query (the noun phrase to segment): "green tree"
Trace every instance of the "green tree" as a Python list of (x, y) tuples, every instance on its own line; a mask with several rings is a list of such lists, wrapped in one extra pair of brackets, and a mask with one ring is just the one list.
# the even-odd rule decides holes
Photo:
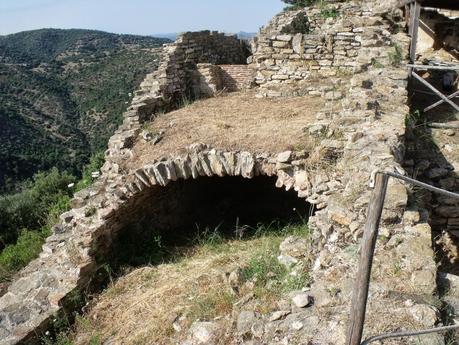
[(67, 186), (71, 183), (75, 183), (75, 178), (71, 175), (65, 172), (61, 173), (55, 168), (45, 173), (38, 173), (33, 177), (32, 181), (25, 183), (21, 192), (15, 194), (0, 196), (0, 250), (8, 244), (15, 243), (19, 235), (24, 229), (33, 230), (38, 230), (47, 224), (49, 212), (56, 204), (60, 205), (71, 196), (72, 192)]

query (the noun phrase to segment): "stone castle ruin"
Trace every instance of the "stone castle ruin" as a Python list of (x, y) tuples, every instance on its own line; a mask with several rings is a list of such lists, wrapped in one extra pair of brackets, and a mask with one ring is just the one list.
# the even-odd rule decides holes
[[(308, 217), (313, 239), (312, 249), (314, 258), (312, 293), (316, 292), (314, 309), (310, 313), (311, 341), (320, 344), (344, 344), (352, 284), (357, 260), (349, 254), (360, 242), (371, 190), (368, 185), (372, 171), (388, 169), (405, 172), (406, 117), (409, 113), (407, 56), (409, 43), (402, 10), (392, 1), (353, 1), (324, 1), (326, 9), (316, 6), (299, 11), (287, 11), (276, 16), (249, 45), (233, 36), (207, 31), (181, 34), (175, 43), (165, 45), (159, 70), (146, 76), (125, 114), (123, 123), (109, 141), (101, 177), (90, 187), (74, 194), (71, 211), (64, 213), (45, 244), (39, 257), (22, 270), (0, 298), (0, 344), (34, 343), (48, 327), (54, 315), (71, 306), (72, 295), (94, 284), (104, 258), (114, 254), (115, 243), (128, 225), (144, 219), (154, 223), (166, 233), (185, 228), (195, 219), (204, 219), (215, 211), (215, 205), (228, 208), (227, 195), (237, 200), (241, 210), (250, 209), (246, 217), (255, 222), (267, 214), (287, 218), (293, 207)], [(370, 295), (367, 334), (399, 328), (401, 324), (416, 328), (429, 328), (441, 322), (437, 291), (437, 270), (432, 244), (430, 226), (424, 213), (409, 203), (411, 191), (407, 185), (391, 179), (384, 209), (381, 232), (385, 240), (378, 242), (374, 282)], [(303, 11), (309, 17), (309, 33), (287, 34), (284, 29)], [(181, 107), (191, 99), (201, 99), (208, 112), (205, 117), (193, 107)], [(299, 97), (310, 106), (298, 111), (292, 105)], [(442, 335), (430, 335), (428, 343), (445, 344)], [(253, 109), (261, 109), (255, 125), (250, 122)], [(404, 268), (394, 276), (388, 273), (397, 264)], [(263, 113), (265, 105), (273, 112), (272, 118)], [(229, 108), (237, 121), (224, 116)], [(329, 295), (330, 288), (340, 293)], [(336, 14), (328, 17), (326, 10)]]

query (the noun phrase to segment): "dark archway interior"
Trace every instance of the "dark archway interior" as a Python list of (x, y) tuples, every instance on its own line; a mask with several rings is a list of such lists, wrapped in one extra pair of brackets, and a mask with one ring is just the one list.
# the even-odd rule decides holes
[(197, 238), (217, 234), (222, 238), (246, 237), (254, 234), (259, 224), (275, 224), (281, 227), (286, 224), (306, 222), (311, 210), (309, 205), (304, 199), (300, 199), (295, 191), (287, 191), (275, 187), (276, 177), (259, 176), (251, 179), (245, 179), (241, 177), (211, 177), (192, 180), (179, 180), (164, 187), (153, 187), (136, 202), (134, 215), (129, 216), (130, 221), (119, 231), (110, 251), (114, 254), (114, 264), (136, 266), (164, 261), (165, 252), (169, 248), (185, 247), (195, 244)]

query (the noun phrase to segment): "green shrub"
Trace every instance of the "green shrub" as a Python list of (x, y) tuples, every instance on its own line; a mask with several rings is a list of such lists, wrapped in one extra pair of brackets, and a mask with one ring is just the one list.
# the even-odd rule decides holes
[(80, 190), (85, 188), (91, 185), (94, 179), (93, 179), (91, 175), (93, 171), (94, 172), (99, 171), (100, 169), (103, 165), (105, 161), (104, 153), (102, 152), (98, 152), (91, 156), (89, 163), (84, 167), (83, 171), (82, 178), (78, 183), (76, 187), (76, 190)]
[(323, 18), (336, 18), (340, 15), (338, 11), (339, 10), (337, 10), (333, 8), (322, 8), (320, 14)]
[(50, 210), (54, 218), (58, 212), (60, 212), (65, 209), (72, 192), (68, 187), (69, 184), (75, 182), (75, 178), (67, 173), (61, 173), (55, 168), (48, 172), (35, 174), (32, 181), (25, 184), (22, 191), (13, 195), (0, 196), (0, 249), (9, 244), (15, 243), (20, 233), (21, 229), (36, 230), (40, 230), (43, 226), (48, 225), (52, 226), (54, 224), (47, 224), (50, 219)]
[(306, 34), (310, 32), (310, 25), (309, 20), (305, 13), (302, 12), (296, 15), (296, 16), (291, 23), (292, 24), (287, 25), (282, 29), (282, 33), (287, 34), (295, 34), (299, 33)]
[(19, 236), (16, 244), (7, 246), (0, 254), (0, 282), (3, 282), (9, 279), (12, 273), (19, 270), (24, 267), (40, 253), (44, 240), (49, 234), (48, 228), (45, 228), (41, 231), (35, 231), (23, 230)]
[(39, 255), (44, 240), (50, 235), (52, 226), (59, 221), (59, 215), (69, 209), (69, 203), (72, 192), (67, 185), (75, 181), (74, 177), (66, 173), (59, 173), (56, 168), (46, 173), (37, 173), (32, 180), (24, 185), (24, 190), (19, 193), (0, 197), (0, 249), (4, 249), (0, 253), (0, 281), (8, 280), (12, 274), (22, 268)]

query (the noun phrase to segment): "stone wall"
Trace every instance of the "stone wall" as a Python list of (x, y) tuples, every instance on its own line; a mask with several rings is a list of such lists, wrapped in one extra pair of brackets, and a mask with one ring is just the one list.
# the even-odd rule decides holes
[(223, 88), (223, 81), (221, 76), (221, 72), (220, 68), (216, 65), (208, 63), (203, 65), (202, 63), (197, 65), (196, 76), (192, 78), (193, 80), (193, 94), (197, 97), (201, 96), (208, 97), (215, 95), (217, 92)]
[[(454, 154), (457, 143), (455, 130), (429, 129), (431, 137), (430, 139), (426, 134), (422, 144), (416, 143), (416, 138), (412, 138), (408, 144), (409, 152), (409, 158), (405, 162), (405, 168), (408, 174), (426, 183), (455, 193), (459, 192), (458, 162)], [(437, 237), (444, 231), (448, 231), (459, 238), (459, 200), (454, 198), (427, 191), (422, 191), (418, 197), (418, 204), (424, 208), (430, 211), (430, 222)], [(434, 148), (428, 147), (430, 142)]]
[(0, 345), (15, 344), (22, 341), (31, 341), (47, 327), (55, 315), (78, 293), (90, 287), (98, 269), (99, 259), (109, 254), (113, 242), (119, 230), (134, 220), (151, 188), (165, 186), (179, 179), (194, 179), (206, 177), (240, 176), (250, 179), (257, 175), (278, 176), (276, 186), (297, 190), (300, 196), (305, 196), (303, 191), (313, 188), (314, 179), (310, 179), (301, 166), (297, 165), (293, 166), (294, 175), (291, 176), (283, 171), (285, 164), (301, 158), (289, 152), (277, 156), (256, 155), (250, 152), (218, 151), (198, 143), (187, 148), (184, 154), (174, 157), (166, 157), (158, 162), (152, 162), (130, 174), (106, 174), (90, 187), (75, 194), (71, 202), (73, 209), (61, 215), (61, 223), (53, 227), (53, 234), (47, 239), (39, 258), (30, 263), (20, 274), (0, 299)]
[[(137, 91), (136, 96), (142, 98), (143, 95), (148, 95), (148, 99), (140, 99), (138, 103), (144, 103), (142, 113), (152, 113), (160, 108), (164, 107), (164, 102), (171, 103), (169, 102), (180, 101), (184, 98), (196, 97), (198, 96), (191, 87), (195, 73), (197, 64), (210, 63), (215, 65), (220, 64), (245, 64), (248, 53), (247, 48), (244, 41), (236, 39), (236, 36), (227, 36), (222, 33), (206, 31), (200, 32), (190, 32), (180, 35), (174, 43), (165, 45), (162, 61), (157, 71), (148, 76), (141, 85), (139, 91)], [(159, 102), (151, 96), (154, 94), (161, 98), (163, 102)]]
[[(435, 51), (443, 49), (457, 58), (459, 57), (459, 18), (450, 18), (435, 10), (422, 10), (421, 17), (422, 23), (420, 27), (420, 36), (418, 42), (418, 54), (429, 53), (429, 49)], [(446, 58), (442, 56), (442, 60)]]
[[(211, 64), (243, 63), (243, 48), (238, 55), (219, 56), (204, 52), (193, 45), (204, 35), (212, 41), (221, 39), (235, 47), (237, 41), (210, 33), (186, 34), (174, 44), (165, 47), (165, 56), (159, 70), (145, 79), (125, 115), (124, 123), (110, 140), (102, 176), (91, 187), (76, 193), (71, 203), (73, 209), (61, 216), (61, 223), (54, 227), (52, 236), (47, 239), (39, 258), (27, 266), (0, 299), (0, 345), (14, 344), (33, 337), (47, 326), (53, 316), (72, 297), (72, 293), (88, 286), (98, 270), (98, 257), (108, 254), (117, 232), (135, 216), (149, 191), (181, 179), (194, 179), (215, 176), (240, 176), (250, 179), (257, 175), (277, 176), (276, 187), (297, 191), (299, 197), (315, 205), (317, 211), (310, 221), (316, 259), (311, 275), (316, 286), (329, 287), (328, 277), (338, 275), (343, 296), (333, 309), (345, 318), (347, 314), (350, 289), (355, 273), (355, 257), (349, 262), (349, 253), (357, 247), (362, 235), (371, 190), (368, 185), (371, 174), (376, 170), (391, 169), (404, 170), (400, 167), (404, 154), (405, 117), (409, 112), (406, 89), (408, 74), (405, 66), (391, 63), (389, 57), (397, 44), (406, 56), (408, 41), (405, 34), (391, 35), (392, 22), (388, 9), (378, 11), (379, 1), (359, 2), (335, 3), (343, 17), (333, 20), (317, 19), (323, 30), (316, 39), (307, 35), (279, 37), (281, 22), (292, 13), (282, 14), (274, 19), (272, 31), (269, 26), (261, 32), (253, 61), (260, 76), (263, 71), (289, 76), (260, 83), (263, 97), (271, 90), (285, 94), (300, 91), (308, 82), (309, 94), (325, 96), (327, 103), (316, 115), (316, 121), (306, 124), (304, 129), (317, 143), (311, 152), (256, 153), (213, 149), (202, 143), (180, 148), (183, 152), (175, 157), (167, 156), (132, 169), (123, 164), (132, 154), (131, 149), (139, 137), (142, 122), (151, 117), (159, 109), (167, 109), (177, 96), (186, 95), (196, 83), (191, 74), (200, 74), (199, 83), (213, 84), (215, 68)], [(408, 286), (412, 295), (432, 294), (435, 287), (435, 266), (430, 251), (409, 250), (413, 240), (424, 248), (431, 248), (429, 228), (420, 224), (420, 215), (409, 218), (405, 212), (407, 204), (407, 188), (402, 184), (391, 179), (382, 221), (381, 235), (392, 240), (379, 244), (382, 255), (387, 247), (403, 254), (403, 270), (410, 282)], [(370, 306), (394, 304), (398, 307), (384, 312), (398, 312), (408, 307), (385, 291), (399, 291), (399, 286), (391, 286), (380, 280), (371, 294)], [(310, 58), (306, 52), (308, 39), (322, 41)], [(321, 38), (332, 38), (332, 54), (328, 53)], [(351, 67), (353, 74), (333, 72), (339, 66)], [(343, 329), (344, 320), (338, 324), (332, 319), (329, 327)], [(273, 55), (262, 57), (261, 44)], [(388, 313), (382, 321), (379, 312), (378, 323), (392, 319)], [(294, 43), (300, 46), (299, 54), (292, 52)], [(329, 78), (312, 79), (312, 74)], [(321, 9), (308, 9), (310, 14)]]
[[(389, 56), (380, 54), (385, 50), (380, 48), (391, 44), (389, 27), (384, 27), (374, 16), (374, 8), (366, 9), (358, 2), (344, 2), (342, 3), (331, 3), (322, 8), (318, 7), (306, 8), (300, 11), (287, 11), (275, 17), (270, 24), (263, 28), (252, 44), (253, 55), (251, 59), (251, 63), (257, 71), (255, 83), (260, 86), (259, 95), (264, 96), (276, 96), (314, 94), (324, 95), (328, 87), (321, 87), (320, 79), (346, 74), (357, 73), (363, 70), (373, 63), (387, 64)], [(310, 32), (306, 34), (282, 34), (282, 29), (292, 22), (299, 13), (305, 13), (309, 19), (310, 27)]]
[(135, 95), (128, 110), (124, 114), (124, 119), (122, 124), (110, 139), (106, 153), (106, 159), (111, 167), (112, 162), (116, 171), (121, 161), (129, 155), (129, 150), (140, 130), (142, 123), (153, 118), (157, 112), (164, 112), (177, 106), (185, 100), (209, 95), (220, 86), (219, 71), (210, 65), (223, 64), (243, 64), (247, 62), (248, 48), (245, 42), (237, 38), (213, 31), (204, 31), (200, 32), (188, 32), (180, 35), (174, 43), (164, 45), (164, 50), (158, 70), (146, 76)]

